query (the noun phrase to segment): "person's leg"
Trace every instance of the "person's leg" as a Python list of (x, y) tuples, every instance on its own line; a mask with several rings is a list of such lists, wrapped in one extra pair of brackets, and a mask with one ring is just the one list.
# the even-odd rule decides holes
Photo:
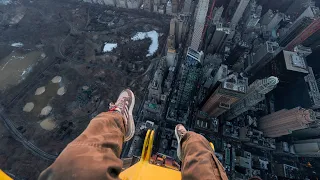
[(111, 105), (110, 112), (101, 113), (91, 121), (85, 131), (64, 149), (54, 163), (40, 174), (39, 180), (44, 180), (48, 179), (52, 180), (69, 179), (117, 179), (122, 169), (122, 161), (119, 159), (123, 142), (131, 139), (134, 134), (134, 124), (132, 116), (132, 112), (134, 104), (134, 94), (129, 90), (125, 90), (120, 95), (116, 103)]
[(182, 169), (181, 167), (182, 175), (182, 179), (186, 180), (187, 179), (198, 180), (213, 179), (224, 180), (228, 179), (226, 174), (222, 165), (215, 155), (212, 148), (207, 140), (203, 136), (193, 132), (188, 131), (181, 125), (177, 125), (175, 130), (177, 138), (179, 143), (178, 147), (178, 156), (182, 162)]

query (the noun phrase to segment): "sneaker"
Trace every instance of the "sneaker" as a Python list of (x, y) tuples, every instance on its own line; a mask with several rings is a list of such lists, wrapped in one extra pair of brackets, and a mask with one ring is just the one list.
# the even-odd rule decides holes
[(110, 103), (109, 110), (110, 111), (116, 111), (123, 115), (124, 122), (126, 131), (125, 138), (124, 142), (125, 141), (129, 141), (134, 135), (135, 131), (135, 126), (132, 113), (135, 103), (135, 98), (134, 94), (131, 90), (127, 89), (124, 89), (120, 94), (116, 103)]
[(177, 156), (181, 162), (181, 143), (180, 143), (182, 138), (187, 132), (187, 131), (183, 125), (182, 124), (178, 124), (177, 126), (176, 124), (175, 131), (175, 135), (177, 139), (178, 143), (177, 152)]

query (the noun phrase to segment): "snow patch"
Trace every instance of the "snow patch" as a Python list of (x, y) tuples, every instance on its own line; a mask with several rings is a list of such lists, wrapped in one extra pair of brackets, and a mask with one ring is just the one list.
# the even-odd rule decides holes
[(7, 5), (11, 3), (11, 0), (0, 0), (0, 4)]
[(40, 126), (44, 129), (49, 131), (53, 130), (56, 126), (56, 124), (54, 120), (54, 118), (53, 120), (50, 116), (49, 118), (47, 118), (40, 123)]
[(40, 115), (45, 116), (46, 116), (52, 111), (52, 107), (51, 106), (47, 106), (45, 107), (41, 110), (41, 111)]
[(109, 52), (113, 50), (113, 49), (117, 47), (117, 43), (105, 43), (103, 50), (103, 52)]
[(65, 87), (62, 87), (58, 89), (57, 94), (57, 95), (61, 96), (65, 94), (66, 92), (66, 91)]
[(151, 45), (149, 47), (148, 53), (149, 52), (146, 56), (148, 57), (153, 55), (157, 50), (159, 46), (159, 44), (158, 39), (159, 35), (154, 29), (153, 31), (145, 32), (139, 32), (134, 36), (130, 39), (134, 41), (141, 40), (142, 40), (146, 38), (150, 38), (152, 41)]
[(21, 76), (23, 80), (24, 80), (27, 75), (32, 71), (32, 66), (29, 66), (28, 68), (22, 71)]
[(23, 111), (26, 112), (31, 112), (34, 107), (35, 106), (33, 102), (29, 102), (24, 106)]
[(37, 88), (35, 92), (35, 95), (39, 95), (43, 94), (46, 90), (45, 86), (44, 86)]
[(24, 46), (24, 44), (20, 42), (16, 42), (18, 43), (12, 43), (11, 46), (14, 47), (19, 47), (19, 48)]
[(53, 83), (60, 83), (62, 79), (62, 77), (60, 76), (56, 76), (50, 81)]

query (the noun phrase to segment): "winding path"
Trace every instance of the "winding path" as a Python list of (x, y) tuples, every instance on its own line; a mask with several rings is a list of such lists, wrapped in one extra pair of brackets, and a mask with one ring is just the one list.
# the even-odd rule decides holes
[(24, 147), (29, 150), (35, 155), (41, 158), (46, 160), (53, 161), (57, 158), (57, 155), (53, 155), (45, 152), (29, 141), (19, 132), (13, 122), (7, 118), (5, 116), (1, 109), (3, 109), (0, 105), (0, 118), (4, 123), (15, 139), (23, 144)]

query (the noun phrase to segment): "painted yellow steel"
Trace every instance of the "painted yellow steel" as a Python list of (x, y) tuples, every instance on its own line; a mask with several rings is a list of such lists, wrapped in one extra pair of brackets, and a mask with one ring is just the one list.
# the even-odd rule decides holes
[(120, 174), (120, 179), (125, 180), (177, 180), (181, 180), (181, 175), (180, 171), (178, 171), (155, 165), (149, 163), (152, 151), (153, 142), (154, 138), (154, 131), (148, 130), (148, 131), (145, 138), (143, 147), (140, 161), (134, 165), (124, 171)]
[(0, 171), (0, 180), (12, 180), (12, 178), (11, 178), (7, 175), (1, 170)]

